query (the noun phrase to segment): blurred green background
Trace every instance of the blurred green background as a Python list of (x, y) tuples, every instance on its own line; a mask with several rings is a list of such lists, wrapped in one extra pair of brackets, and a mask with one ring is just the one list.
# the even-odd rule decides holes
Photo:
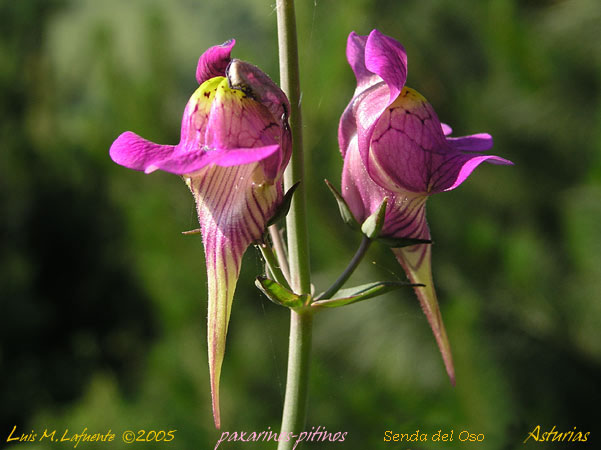
[[(344, 58), (348, 32), (366, 34), (374, 27), (398, 39), (408, 50), (409, 85), (423, 93), (457, 135), (488, 131), (495, 137), (494, 153), (515, 161), (515, 167), (482, 166), (459, 189), (429, 199), (428, 216), (433, 238), (433, 271), (456, 363), (457, 386), (451, 389), (430, 330), (411, 289), (316, 316), (308, 426), (348, 432), (345, 443), (313, 444), (306, 448), (384, 449), (389, 448), (564, 448), (568, 444), (521, 443), (536, 425), (548, 430), (592, 432), (588, 442), (599, 443), (601, 364), (601, 3), (597, 0), (316, 0), (297, 3), (314, 283), (322, 289), (347, 265), (359, 238), (343, 226), (322, 181), (325, 177), (338, 185), (342, 163), (337, 147), (337, 122), (354, 89), (354, 77)], [(274, 1), (210, 0), (1, 0), (0, 5), (0, 447), (23, 448), (5, 441), (15, 424), (19, 434), (48, 429), (117, 433), (117, 440), (110, 444), (80, 444), (79, 448), (130, 448), (119, 439), (124, 430), (178, 430), (174, 442), (137, 448), (213, 449), (220, 434), (212, 425), (206, 351), (206, 283), (200, 238), (179, 234), (197, 226), (192, 196), (179, 178), (165, 173), (146, 175), (124, 169), (108, 160), (108, 147), (121, 132), (129, 129), (155, 142), (178, 143), (182, 110), (195, 87), (196, 58), (208, 47), (236, 37), (234, 56), (255, 63), (278, 80)], [(222, 378), (222, 420), (224, 432), (279, 430), (285, 381), (288, 313), (260, 296), (252, 281), (264, 268), (259, 254), (252, 247), (246, 254), (233, 311)], [(405, 278), (387, 250), (374, 246), (353, 282)], [(384, 432), (430, 434), (455, 430), (454, 443), (399, 444), (383, 442)], [(483, 444), (460, 444), (456, 438), (461, 429), (486, 435)], [(218, 448), (271, 448), (275, 445), (231, 443)], [(31, 450), (54, 447), (44, 442), (25, 445)]]

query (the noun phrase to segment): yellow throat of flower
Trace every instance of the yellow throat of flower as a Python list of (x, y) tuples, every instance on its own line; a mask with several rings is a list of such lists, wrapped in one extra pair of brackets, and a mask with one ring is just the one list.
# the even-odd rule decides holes
[(198, 106), (199, 111), (204, 107), (207, 108), (207, 112), (214, 100), (217, 98), (222, 101), (231, 101), (236, 100), (240, 101), (248, 97), (242, 90), (230, 88), (227, 78), (222, 76), (218, 76), (205, 81), (194, 93), (191, 98)]

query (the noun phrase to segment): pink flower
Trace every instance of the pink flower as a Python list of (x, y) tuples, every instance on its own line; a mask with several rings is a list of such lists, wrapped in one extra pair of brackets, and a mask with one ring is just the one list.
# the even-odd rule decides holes
[(268, 220), (273, 216), (283, 197), (282, 175), (291, 155), (291, 136), (287, 119), (289, 104), (285, 95), (266, 74), (251, 64), (230, 58), (230, 53), (236, 41), (232, 40), (218, 46), (211, 47), (199, 59), (196, 76), (200, 86), (190, 99), (184, 111), (181, 129), (181, 139), (178, 145), (160, 145), (148, 141), (131, 132), (125, 132), (116, 139), (110, 150), (111, 159), (120, 165), (149, 173), (158, 169), (182, 176), (195, 197), (205, 252), (208, 282), (208, 350), (215, 426), (220, 427), (219, 395), (219, 381), (231, 308), (243, 254), (249, 245), (262, 237)]
[[(349, 35), (347, 46), (347, 58), (356, 76), (357, 86), (353, 97), (341, 118), (339, 129), (339, 142), (344, 161), (342, 177), (342, 195), (360, 224), (379, 207), (384, 198), (389, 197), (381, 236), (429, 239), (430, 235), (425, 215), (425, 204), (429, 195), (454, 189), (462, 183), (478, 165), (485, 161), (496, 164), (513, 164), (506, 159), (479, 153), (492, 147), (492, 137), (487, 133), (455, 138), (449, 137), (451, 128), (441, 123), (431, 105), (416, 91), (405, 86), (407, 74), (407, 57), (402, 44), (374, 29), (368, 36)], [(431, 274), (431, 245), (421, 244), (392, 250), (412, 282), (425, 284), (415, 290), (439, 346), (449, 377), (454, 385), (454, 371), (450, 347), (440, 312)]]

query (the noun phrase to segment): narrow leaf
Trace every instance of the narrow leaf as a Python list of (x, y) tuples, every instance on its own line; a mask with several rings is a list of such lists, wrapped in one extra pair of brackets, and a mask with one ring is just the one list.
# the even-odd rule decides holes
[(312, 307), (336, 307), (343, 306), (376, 297), (403, 287), (407, 287), (424, 286), (419, 284), (413, 284), (402, 282), (388, 282), (380, 281), (341, 290), (336, 294), (336, 298), (316, 301), (311, 304)]

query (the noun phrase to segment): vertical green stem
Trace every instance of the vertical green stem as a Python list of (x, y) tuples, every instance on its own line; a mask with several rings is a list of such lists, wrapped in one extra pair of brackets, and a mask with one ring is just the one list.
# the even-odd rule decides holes
[[(291, 105), (290, 120), (293, 142), (293, 150), (290, 163), (284, 175), (285, 189), (287, 190), (296, 182), (304, 179), (304, 158), (302, 142), (302, 124), (300, 98), (300, 81), (294, 0), (277, 0), (278, 44), (279, 48), (280, 78), (281, 87), (288, 97)], [(300, 434), (305, 427), (312, 332), (312, 312), (298, 312), (291, 310), (291, 314), (287, 382), (282, 421), (281, 433)], [(293, 198), (290, 210), (286, 220), (291, 288), (297, 293), (302, 294), (310, 293), (310, 275), (306, 207), (306, 181), (301, 183)], [(279, 441), (278, 450), (291, 450), (295, 441)]]
[(286, 219), (288, 248), (292, 288), (298, 293), (310, 293), (310, 275), (306, 210), (306, 183), (304, 179), (304, 159), (302, 135), (302, 123), (300, 99), (300, 83), (294, 0), (277, 0), (277, 9), (280, 73), (280, 86), (287, 95), (291, 105), (290, 120), (293, 142), (293, 150), (291, 160), (284, 174), (285, 190), (290, 189), (295, 182), (303, 180), (292, 199), (291, 207)]

